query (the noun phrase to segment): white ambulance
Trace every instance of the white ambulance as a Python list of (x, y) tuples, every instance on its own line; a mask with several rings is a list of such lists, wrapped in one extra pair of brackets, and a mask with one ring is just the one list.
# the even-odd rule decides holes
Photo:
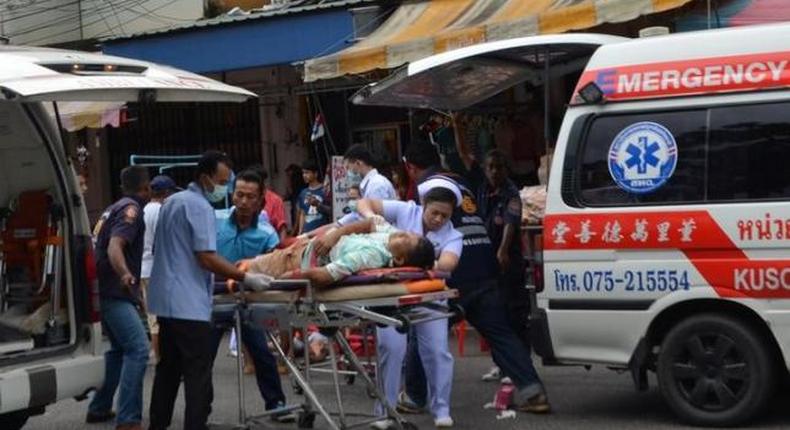
[(104, 376), (104, 361), (97, 279), (88, 216), (72, 162), (64, 146), (59, 109), (63, 102), (243, 102), (255, 94), (191, 73), (141, 61), (81, 52), (29, 47), (0, 45), (0, 430), (21, 429), (30, 416), (43, 413), (47, 405), (68, 398), (84, 399), (89, 392), (101, 386)]
[(635, 40), (588, 34), (538, 36), (476, 45), (414, 62), (388, 79), (364, 89), (353, 100), (365, 104), (462, 110), (520, 82), (582, 72), (558, 135), (548, 185), (548, 198), (543, 231), (545, 289), (538, 295), (533, 324), (534, 347), (548, 362), (596, 364), (630, 370), (639, 389), (647, 388), (647, 371), (656, 372), (664, 401), (684, 420), (695, 425), (730, 426), (750, 420), (768, 401), (790, 365), (790, 24), (676, 34)]

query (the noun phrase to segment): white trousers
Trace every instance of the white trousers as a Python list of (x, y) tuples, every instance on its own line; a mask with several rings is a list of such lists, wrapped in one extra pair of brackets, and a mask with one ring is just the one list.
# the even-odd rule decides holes
[[(440, 319), (434, 321), (418, 324), (413, 327), (418, 343), (419, 352), (426, 375), (430, 410), (434, 418), (444, 418), (450, 416), (450, 400), (452, 385), (454, 358), (449, 351), (448, 338), (448, 319)], [(407, 338), (405, 334), (400, 334), (393, 327), (377, 328), (377, 342), (378, 364), (377, 375), (379, 385), (386, 397), (387, 402), (393, 407), (397, 406), (397, 401), (401, 386), (402, 370), (407, 347)], [(382, 405), (376, 404), (376, 414), (382, 416), (386, 415)]]

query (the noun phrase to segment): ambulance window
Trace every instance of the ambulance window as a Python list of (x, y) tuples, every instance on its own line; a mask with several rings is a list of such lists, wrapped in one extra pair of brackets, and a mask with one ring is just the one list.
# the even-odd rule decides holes
[(790, 139), (790, 103), (773, 103), (761, 105), (735, 106), (712, 109), (711, 114), (708, 173), (708, 201), (762, 200), (785, 199), (790, 198)]
[[(689, 110), (687, 111), (656, 112), (622, 115), (603, 116), (593, 119), (583, 144), (580, 164), (578, 170), (578, 182), (577, 194), (581, 203), (589, 206), (634, 205), (655, 205), (704, 200), (705, 182), (704, 177), (706, 150), (706, 110)], [(609, 168), (609, 158), (613, 143), (618, 134), (635, 124), (645, 122), (659, 125), (670, 133), (677, 147), (677, 161), (674, 171), (664, 183), (644, 192), (634, 192), (628, 190), (616, 181)], [(638, 134), (634, 134), (632, 139), (639, 139)]]

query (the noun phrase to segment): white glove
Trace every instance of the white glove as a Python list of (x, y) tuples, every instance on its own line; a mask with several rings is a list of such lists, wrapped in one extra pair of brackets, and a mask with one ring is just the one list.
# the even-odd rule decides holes
[(246, 287), (257, 292), (263, 291), (268, 289), (271, 283), (275, 278), (265, 274), (257, 273), (246, 273), (242, 283)]

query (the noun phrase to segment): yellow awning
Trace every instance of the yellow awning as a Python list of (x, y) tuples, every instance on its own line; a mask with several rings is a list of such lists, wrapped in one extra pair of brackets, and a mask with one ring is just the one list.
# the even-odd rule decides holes
[(338, 53), (305, 61), (305, 82), (367, 72), (376, 69), (389, 69), (438, 53), (478, 43), (541, 34), (558, 33), (589, 28), (600, 24), (630, 21), (640, 16), (669, 10), (682, 6), (692, 0), (426, 0), (404, 2), (374, 33), (359, 43)]

